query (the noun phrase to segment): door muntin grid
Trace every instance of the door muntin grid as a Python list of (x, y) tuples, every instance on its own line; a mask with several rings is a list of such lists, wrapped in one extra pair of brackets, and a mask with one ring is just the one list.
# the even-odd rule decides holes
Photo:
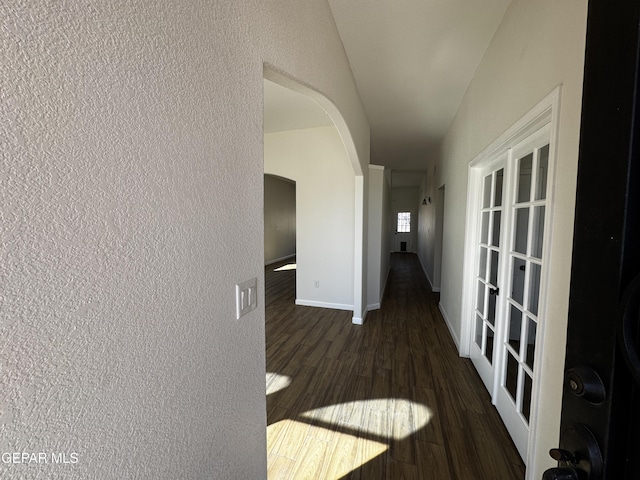
[(498, 275), (500, 263), (500, 241), (502, 224), (504, 172), (504, 168), (500, 168), (483, 176), (482, 207), (480, 211), (480, 237), (477, 245), (478, 251), (478, 266), (476, 280), (475, 321), (474, 340), (481, 353), (491, 365), (494, 360), (494, 341), (496, 326), (496, 320), (498, 289)]
[(514, 220), (507, 268), (509, 291), (507, 297), (505, 337), (502, 343), (504, 361), (500, 384), (506, 391), (516, 411), (528, 425), (530, 419), (534, 372), (534, 367), (542, 270), (544, 227), (547, 197), (547, 179), (549, 159), (549, 144), (539, 147), (515, 160), (516, 174), (514, 197), (511, 206)]

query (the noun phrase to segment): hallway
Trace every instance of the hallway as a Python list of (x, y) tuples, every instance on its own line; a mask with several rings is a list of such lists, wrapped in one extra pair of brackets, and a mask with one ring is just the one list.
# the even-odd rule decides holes
[(351, 312), (295, 306), (295, 269), (282, 264), (268, 266), (265, 271), (266, 305), (267, 407), (268, 479), (394, 479), (516, 480), (524, 478), (524, 466), (470, 361), (459, 357), (447, 328), (437, 308), (437, 297), (432, 292), (414, 254), (393, 254), (385, 299), (381, 309), (369, 313), (363, 326), (351, 325)]

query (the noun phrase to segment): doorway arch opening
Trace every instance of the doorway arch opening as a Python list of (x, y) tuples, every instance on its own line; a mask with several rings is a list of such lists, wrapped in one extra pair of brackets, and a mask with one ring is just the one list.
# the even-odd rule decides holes
[(364, 179), (353, 141), (344, 121), (334, 105), (324, 96), (265, 65), (264, 76), (264, 173), (290, 179), (296, 182), (296, 304), (353, 311), (353, 323), (362, 323), (364, 291), (363, 257), (364, 251)]

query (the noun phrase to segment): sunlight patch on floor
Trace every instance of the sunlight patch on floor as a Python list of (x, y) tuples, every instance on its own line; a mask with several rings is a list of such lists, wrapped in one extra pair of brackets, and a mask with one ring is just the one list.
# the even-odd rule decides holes
[(297, 264), (295, 263), (291, 263), (282, 266), (278, 268), (274, 269), (274, 272), (286, 271), (291, 270), (296, 270), (297, 268)]
[(385, 452), (389, 448), (386, 443), (312, 425), (303, 421), (285, 419), (268, 426), (267, 432), (268, 460), (268, 478), (278, 478), (282, 474), (281, 470), (286, 469), (295, 461), (295, 470), (290, 478), (336, 479), (344, 477), (356, 468), (367, 463)]
[(276, 373), (270, 372), (266, 372), (266, 394), (268, 395), (276, 392), (283, 389), (287, 388), (291, 382), (291, 378), (288, 376)]
[(367, 435), (379, 437), (386, 440), (402, 440), (409, 437), (427, 425), (432, 418), (433, 412), (425, 405), (402, 398), (382, 398), (378, 399), (362, 400), (327, 406), (305, 412), (299, 416), (313, 421), (331, 425), (340, 425), (355, 428)]

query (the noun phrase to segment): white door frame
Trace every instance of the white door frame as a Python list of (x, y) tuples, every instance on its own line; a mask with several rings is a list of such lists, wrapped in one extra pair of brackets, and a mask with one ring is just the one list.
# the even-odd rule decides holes
[[(467, 211), (464, 254), (461, 339), (460, 352), (461, 356), (469, 356), (473, 337), (474, 309), (475, 273), (478, 267), (477, 251), (476, 244), (480, 227), (478, 211), (479, 199), (482, 192), (482, 170), (499, 156), (546, 125), (550, 126), (549, 177), (547, 196), (548, 208), (545, 218), (544, 242), (546, 246), (543, 261), (543, 265), (549, 265), (551, 228), (554, 209), (555, 183), (555, 165), (559, 120), (559, 111), (561, 87), (559, 86), (469, 163), (468, 180)], [(539, 402), (539, 385), (545, 372), (542, 366), (542, 360), (545, 356), (545, 344), (540, 340), (534, 366), (535, 375), (531, 403), (528, 449), (523, 458), (525, 465), (531, 465), (536, 455), (534, 439), (540, 420), (537, 406)], [(548, 267), (542, 271), (539, 311), (541, 320), (547, 318), (547, 303)], [(544, 338), (545, 320), (538, 325), (537, 336), (538, 340)], [(494, 392), (490, 392), (495, 403), (494, 386)]]

